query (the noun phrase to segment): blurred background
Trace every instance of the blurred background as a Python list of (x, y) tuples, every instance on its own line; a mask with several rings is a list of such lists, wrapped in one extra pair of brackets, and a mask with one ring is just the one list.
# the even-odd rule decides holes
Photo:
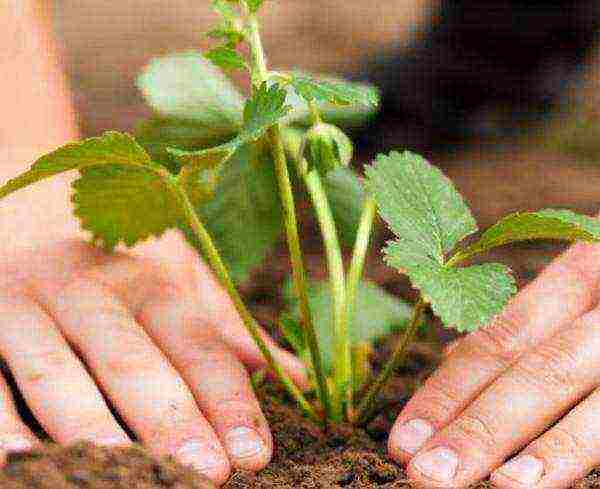
[[(316, 72), (333, 72), (374, 82), (383, 90), (383, 116), (359, 139), (359, 162), (365, 161), (376, 151), (407, 147), (424, 153), (448, 172), (468, 199), (484, 227), (509, 211), (550, 206), (566, 207), (592, 214), (599, 212), (600, 197), (600, 43), (596, 42), (600, 19), (600, 2), (587, 0), (561, 1), (459, 0), (444, 2), (440, 0), (269, 0), (263, 15), (265, 43), (272, 67), (297, 67)], [(209, 46), (203, 34), (216, 19), (207, 0), (58, 0), (55, 26), (63, 43), (68, 69), (84, 134), (93, 135), (107, 129), (131, 130), (136, 120), (149, 114), (135, 87), (135, 76), (152, 57), (170, 52)], [(556, 249), (531, 250), (526, 246), (511, 251), (508, 261), (521, 277), (531, 277)]]

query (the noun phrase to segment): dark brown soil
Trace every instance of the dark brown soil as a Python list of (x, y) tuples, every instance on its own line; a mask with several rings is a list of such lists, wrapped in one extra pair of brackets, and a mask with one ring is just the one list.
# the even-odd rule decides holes
[(48, 445), (32, 452), (20, 454), (10, 454), (5, 467), (0, 475), (0, 488), (5, 489), (167, 489), (214, 489), (214, 485), (202, 476), (190, 469), (182, 466), (169, 457), (159, 461), (152, 457), (144, 450), (138, 446), (110, 449), (94, 447), (90, 444), (80, 443), (67, 448)]

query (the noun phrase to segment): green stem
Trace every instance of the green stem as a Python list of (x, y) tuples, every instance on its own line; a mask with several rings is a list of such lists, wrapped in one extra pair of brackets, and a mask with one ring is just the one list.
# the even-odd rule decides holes
[(350, 339), (347, 314), (345, 275), (344, 264), (335, 223), (321, 178), (316, 169), (304, 174), (304, 180), (319, 222), (326, 252), (333, 302), (334, 360), (334, 378), (335, 390), (332, 403), (333, 419), (337, 421), (342, 421), (345, 407), (350, 403), (352, 390), (351, 357)]
[(356, 238), (352, 259), (348, 273), (347, 284), (348, 319), (351, 322), (354, 315), (354, 311), (356, 304), (356, 297), (359, 283), (362, 277), (364, 266), (377, 209), (377, 205), (373, 197), (369, 196), (365, 200)]
[[(288, 247), (291, 261), (294, 286), (299, 300), (304, 336), (310, 352), (312, 364), (316, 379), (318, 395), (328, 419), (331, 414), (330, 396), (318, 341), (311, 314), (308, 296), (308, 283), (300, 243), (294, 198), (288, 169), (287, 162), (279, 125), (275, 125), (268, 131), (272, 144), (272, 150), (284, 218)], [(253, 80), (254, 86), (259, 86), (268, 76), (268, 71), (258, 23), (256, 16), (250, 14), (246, 2), (241, 2), (248, 19), (248, 27), (249, 31), (248, 42), (251, 48)]]
[[(377, 209), (377, 205), (374, 198), (369, 195), (365, 200), (356, 238), (352, 259), (347, 277), (347, 290), (346, 294), (347, 310), (347, 321), (349, 325), (352, 324), (356, 307), (356, 300), (358, 287), (363, 274), (364, 266)], [(352, 369), (355, 369), (353, 364)]]
[(232, 300), (236, 309), (249, 333), (262, 353), (268, 365), (277, 375), (282, 383), (289, 393), (296, 401), (307, 416), (318, 422), (323, 422), (314, 410), (301, 391), (294, 383), (275, 360), (269, 348), (263, 339), (260, 328), (246, 307), (231, 278), (210, 235), (200, 220), (185, 190), (177, 180), (169, 179), (169, 185), (174, 193), (179, 199), (187, 221), (196, 238), (200, 243), (212, 269)]
[(293, 193), (290, 181), (286, 158), (279, 127), (275, 126), (270, 131), (273, 147), (273, 155), (283, 210), (289, 252), (292, 265), (292, 272), (295, 289), (298, 296), (304, 333), (311, 355), (311, 359), (316, 378), (319, 397), (328, 418), (332, 415), (331, 409), (330, 395), (315, 328), (312, 319), (308, 296), (308, 285), (300, 243)]
[(396, 369), (401, 366), (405, 359), (410, 345), (413, 341), (421, 321), (422, 316), (427, 306), (426, 302), (421, 298), (414, 307), (413, 315), (402, 340), (398, 346), (382, 371), (372, 385), (358, 407), (354, 419), (355, 424), (361, 424), (368, 421), (374, 409), (378, 396), (383, 387), (385, 386)]

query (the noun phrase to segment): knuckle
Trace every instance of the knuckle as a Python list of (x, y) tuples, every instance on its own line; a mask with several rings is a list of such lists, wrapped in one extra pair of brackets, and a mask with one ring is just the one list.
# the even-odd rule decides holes
[(446, 419), (449, 415), (457, 410), (464, 402), (459, 392), (454, 389), (448, 382), (435, 375), (427, 380), (425, 385), (415, 398), (418, 402), (418, 406), (422, 406), (425, 412), (426, 417), (430, 417), (442, 419)]
[(547, 454), (554, 459), (575, 461), (579, 463), (591, 461), (597, 458), (597, 454), (593, 448), (592, 443), (584, 437), (560, 426), (560, 424), (552, 429), (547, 435), (540, 438), (536, 444), (536, 450)]
[(486, 416), (481, 413), (465, 412), (454, 422), (451, 429), (462, 438), (467, 439), (471, 442), (479, 444), (482, 448), (491, 450), (497, 445), (498, 433), (492, 422), (490, 417)]
[(146, 377), (163, 371), (165, 367), (163, 360), (157, 360), (154, 349), (145, 341), (134, 340), (127, 343), (127, 349), (124, 351), (117, 351), (106, 359), (106, 369), (114, 376), (130, 376), (134, 375), (138, 377), (142, 376)]
[(509, 307), (502, 316), (497, 319), (489, 326), (478, 330), (471, 335), (471, 339), (483, 349), (485, 354), (491, 357), (505, 367), (511, 365), (523, 350), (523, 342), (519, 332), (520, 328), (524, 322), (524, 317), (513, 308)]
[(568, 395), (570, 391), (579, 384), (578, 368), (579, 360), (576, 354), (567, 346), (565, 341), (555, 337), (554, 342), (542, 346), (534, 352), (523, 362), (518, 367), (518, 378), (544, 392), (552, 392), (561, 396)]

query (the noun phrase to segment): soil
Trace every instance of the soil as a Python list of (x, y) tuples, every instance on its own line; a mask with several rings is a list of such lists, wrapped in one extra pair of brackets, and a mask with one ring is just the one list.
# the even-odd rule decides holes
[(214, 485), (205, 478), (189, 468), (183, 467), (170, 458), (159, 460), (155, 459), (139, 446), (109, 449), (96, 447), (87, 443), (79, 443), (69, 447), (61, 447), (54, 445), (47, 445), (31, 452), (9, 454), (6, 464), (0, 476), (0, 488), (5, 489), (167, 489), (214, 489)]

